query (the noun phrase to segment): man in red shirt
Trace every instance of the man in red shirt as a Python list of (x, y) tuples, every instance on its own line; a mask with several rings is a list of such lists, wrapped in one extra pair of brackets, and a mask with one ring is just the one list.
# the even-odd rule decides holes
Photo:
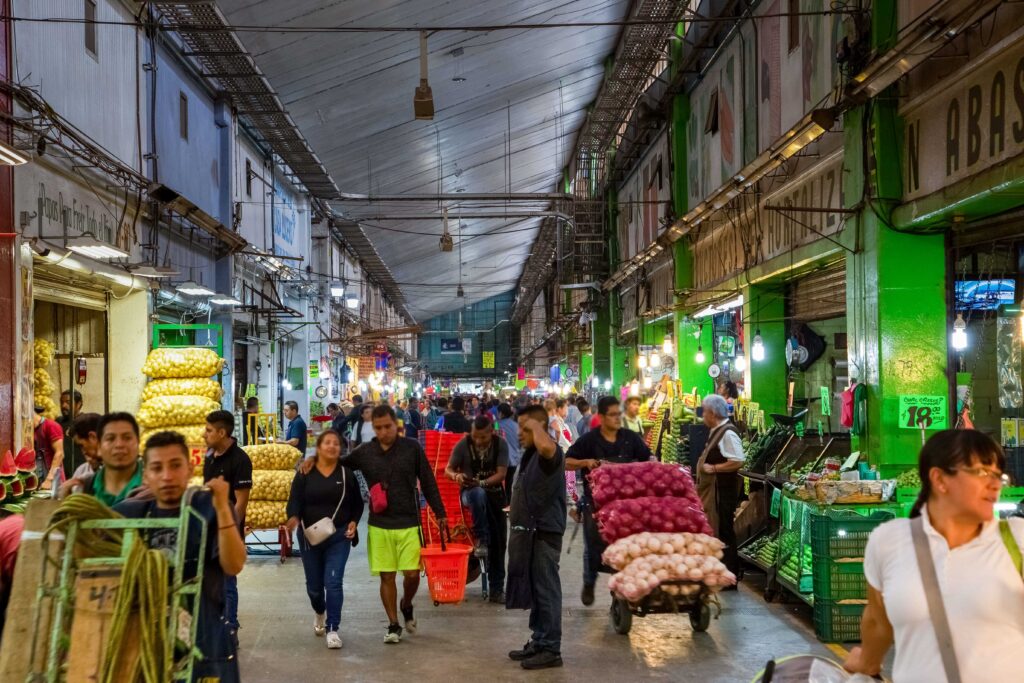
[(41, 489), (50, 489), (57, 469), (62, 466), (64, 454), (63, 444), (64, 430), (54, 421), (46, 418), (41, 414), (42, 409), (37, 406), (33, 419), (37, 472), (41, 482)]

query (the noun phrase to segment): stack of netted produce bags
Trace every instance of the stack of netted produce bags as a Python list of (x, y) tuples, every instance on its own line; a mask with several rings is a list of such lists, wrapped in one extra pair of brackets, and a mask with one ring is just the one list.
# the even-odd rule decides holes
[(602, 555), (602, 562), (618, 572), (609, 581), (610, 591), (634, 604), (659, 588), (670, 595), (692, 596), (698, 593), (705, 587), (714, 589), (735, 583), (735, 577), (721, 561), (723, 544), (713, 537), (692, 479), (687, 470), (681, 466), (652, 462), (618, 465), (606, 464), (590, 473), (589, 478), (596, 511), (595, 515), (603, 541), (610, 544)]
[(152, 379), (144, 388), (141, 405), (137, 417), (143, 431), (139, 445), (143, 448), (148, 437), (159, 431), (169, 430), (181, 433), (191, 447), (202, 448), (206, 417), (210, 412), (220, 409), (222, 390), (219, 383), (211, 378), (223, 369), (224, 361), (213, 349), (199, 347), (160, 347), (149, 352), (142, 371)]
[(33, 347), (33, 400), (35, 405), (43, 408), (43, 415), (50, 419), (56, 419), (59, 414), (59, 409), (52, 397), (55, 392), (55, 388), (49, 373), (49, 367), (53, 362), (55, 351), (54, 344), (42, 339), (35, 339)]
[(246, 514), (247, 524), (254, 529), (276, 529), (287, 520), (286, 506), (296, 466), (302, 456), (298, 449), (288, 444), (259, 444), (247, 446), (243, 449), (250, 455), (253, 466), (253, 486)]

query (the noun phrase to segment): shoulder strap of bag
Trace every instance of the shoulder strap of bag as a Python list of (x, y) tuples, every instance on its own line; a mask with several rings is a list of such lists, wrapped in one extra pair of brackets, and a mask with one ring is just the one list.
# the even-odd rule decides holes
[(950, 628), (942, 597), (928, 540), (923, 527), (923, 518), (919, 516), (911, 520), (911, 533), (920, 574), (927, 601), (929, 613), (937, 640), (945, 672), (949, 683), (962, 683)]
[(340, 498), (335, 510), (331, 517), (332, 522), (337, 515), (339, 511), (346, 494), (347, 484), (347, 479), (344, 466), (340, 466), (342, 467), (342, 486), (343, 486), (341, 498)]
[(1002, 540), (1012, 560), (1017, 574), (1024, 578), (1024, 557), (1007, 520), (1000, 520), (999, 525)]

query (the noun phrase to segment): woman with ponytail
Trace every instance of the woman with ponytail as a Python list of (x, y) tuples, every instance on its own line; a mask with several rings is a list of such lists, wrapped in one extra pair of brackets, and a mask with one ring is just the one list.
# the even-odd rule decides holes
[(1005, 457), (1000, 446), (987, 435), (976, 430), (945, 430), (933, 435), (921, 450), (918, 467), (923, 488), (909, 518), (884, 523), (871, 534), (865, 551), (864, 570), (868, 585), (868, 601), (861, 623), (862, 647), (854, 648), (844, 666), (852, 672), (878, 676), (888, 650), (895, 644), (894, 683), (967, 683), (1021, 680), (1020, 656), (1024, 649), (1024, 585), (1020, 549), (1024, 542), (1024, 519), (996, 520), (994, 509), (1005, 481)]

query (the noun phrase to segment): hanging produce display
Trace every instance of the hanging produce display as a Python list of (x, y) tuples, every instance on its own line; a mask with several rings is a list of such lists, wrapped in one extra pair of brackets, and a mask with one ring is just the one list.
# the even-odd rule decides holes
[(43, 408), (43, 415), (50, 420), (56, 419), (59, 414), (59, 408), (52, 398), (55, 388), (48, 370), (53, 361), (55, 353), (55, 348), (53, 344), (43, 339), (35, 339), (33, 345), (33, 400), (35, 405)]
[(153, 349), (148, 355), (142, 369), (143, 373), (153, 379), (182, 378), (209, 378), (221, 372), (224, 366), (224, 361), (213, 349), (201, 347), (159, 347)]

